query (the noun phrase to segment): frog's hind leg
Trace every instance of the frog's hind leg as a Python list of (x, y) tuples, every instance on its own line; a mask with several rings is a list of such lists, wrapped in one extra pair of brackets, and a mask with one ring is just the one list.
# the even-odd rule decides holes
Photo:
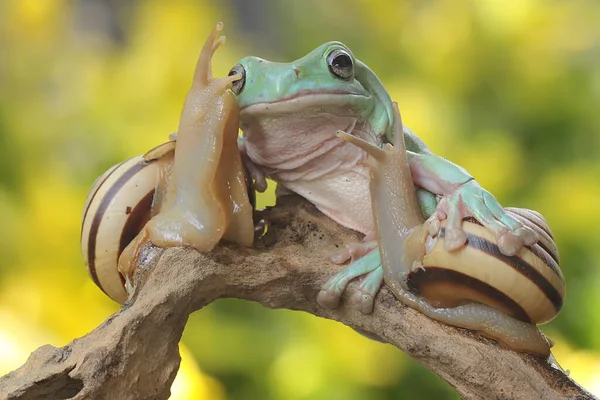
[(317, 298), (317, 302), (322, 306), (328, 308), (333, 309), (338, 307), (343, 293), (351, 281), (356, 278), (363, 277), (358, 290), (352, 297), (351, 302), (358, 310), (364, 313), (371, 313), (373, 306), (373, 300), (376, 294), (383, 282), (383, 274), (378, 248), (364, 255), (349, 266), (344, 268), (338, 273), (328, 280), (322, 287)]
[[(238, 140), (237, 142), (239, 151), (244, 165), (248, 173), (250, 178), (253, 183), (252, 185), (255, 190), (262, 193), (267, 189), (267, 185), (266, 176), (262, 169), (251, 160), (247, 153), (247, 151), (244, 136), (238, 136)], [(277, 185), (278, 188), (283, 185)]]

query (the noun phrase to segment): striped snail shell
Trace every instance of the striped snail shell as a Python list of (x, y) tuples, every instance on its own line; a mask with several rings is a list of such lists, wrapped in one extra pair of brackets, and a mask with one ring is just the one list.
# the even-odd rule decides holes
[(146, 162), (141, 154), (112, 167), (96, 180), (89, 193), (84, 208), (81, 236), (81, 244), (84, 261), (89, 275), (96, 285), (115, 301), (122, 303), (126, 300), (127, 294), (124, 287), (125, 281), (117, 268), (119, 258), (124, 249), (137, 235), (150, 219), (158, 175), (158, 164), (154, 161)]
[[(191, 90), (187, 94), (179, 124), (177, 138), (154, 148), (142, 156), (135, 157), (111, 168), (94, 183), (84, 207), (81, 237), (82, 251), (90, 277), (108, 295), (118, 303), (127, 300), (127, 291), (135, 286), (135, 272), (139, 264), (142, 248), (153, 249), (185, 245), (200, 251), (210, 251), (222, 238), (247, 247), (251, 245), (255, 234), (252, 216), (254, 191), (249, 190), (250, 183), (240, 156), (237, 142), (239, 126), (239, 108), (231, 89), (233, 82), (241, 78), (240, 73), (214, 79), (211, 68), (212, 56), (226, 38), (217, 36), (224, 26), (218, 22), (209, 35), (199, 55), (193, 77)], [(156, 251), (149, 258), (156, 260)]]
[[(110, 168), (94, 182), (85, 203), (82, 221), (81, 242), (82, 253), (89, 276), (100, 289), (116, 302), (123, 303), (127, 298), (124, 277), (118, 272), (118, 261), (124, 249), (139, 233), (150, 219), (159, 211), (161, 198), (164, 194), (164, 188), (158, 186), (161, 170), (159, 160), (163, 157), (168, 157), (167, 162), (172, 162), (173, 140), (156, 147), (144, 155), (136, 156)], [(250, 201), (253, 207), (255, 203), (253, 190), (247, 184)]]
[(553, 319), (562, 307), (565, 295), (565, 281), (558, 264), (559, 260), (558, 252), (551, 231), (542, 215), (535, 211), (518, 208), (505, 208), (508, 214), (536, 232), (539, 238), (538, 243), (522, 248), (515, 256), (507, 256), (501, 253), (496, 243), (495, 235), (471, 218), (464, 220), (462, 226), (467, 238), (467, 244), (459, 250), (449, 251), (445, 249), (444, 234), (445, 220), (436, 241), (429, 252), (423, 257), (423, 266), (408, 275), (407, 284), (409, 289), (422, 297), (433, 306), (440, 308), (454, 307), (471, 302), (486, 304), (518, 320), (535, 324), (545, 323)]

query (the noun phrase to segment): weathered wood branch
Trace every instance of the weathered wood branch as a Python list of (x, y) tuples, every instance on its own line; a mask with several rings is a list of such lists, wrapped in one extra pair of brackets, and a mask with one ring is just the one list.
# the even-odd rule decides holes
[(209, 254), (201, 254), (189, 249), (176, 248), (165, 251), (157, 265), (147, 274), (134, 299), (93, 331), (61, 348), (46, 345), (36, 350), (22, 367), (0, 378), (0, 399), (166, 399), (179, 366), (178, 343), (190, 314), (219, 298), (233, 297), (258, 302), (269, 308), (284, 308), (302, 311), (341, 322), (351, 327), (379, 337), (407, 353), (447, 382), (465, 399), (594, 399), (591, 395), (558, 369), (541, 359), (507, 350), (493, 342), (468, 331), (443, 325), (434, 321), (396, 301), (390, 291), (384, 288), (377, 297), (374, 314), (364, 315), (343, 303), (339, 310), (332, 311), (318, 307), (316, 297), (321, 285), (339, 268), (328, 261), (328, 256), (340, 245), (357, 239), (356, 233), (342, 228), (321, 214), (311, 205), (295, 196), (287, 196), (279, 199), (278, 205), (266, 212), (270, 229), (253, 249), (222, 245)]

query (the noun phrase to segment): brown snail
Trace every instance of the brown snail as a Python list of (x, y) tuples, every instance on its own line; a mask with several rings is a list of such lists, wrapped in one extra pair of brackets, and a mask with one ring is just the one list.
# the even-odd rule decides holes
[(132, 158), (111, 168), (95, 182), (89, 194), (84, 208), (81, 239), (82, 251), (89, 274), (96, 284), (114, 300), (121, 303), (125, 301), (140, 249), (149, 242), (158, 247), (189, 246), (199, 251), (209, 251), (222, 239), (251, 247), (254, 236), (254, 228), (246, 178), (237, 145), (239, 112), (231, 87), (240, 76), (234, 75), (223, 78), (213, 78), (210, 67), (212, 54), (224, 41), (224, 37), (216, 38), (223, 26), (220, 22), (211, 33), (200, 54), (192, 85), (183, 109), (176, 139), (154, 148), (144, 155)]

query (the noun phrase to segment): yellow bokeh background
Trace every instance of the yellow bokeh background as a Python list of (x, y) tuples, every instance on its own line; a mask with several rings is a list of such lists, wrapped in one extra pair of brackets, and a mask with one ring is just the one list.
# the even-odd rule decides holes
[[(215, 56), (214, 73), (223, 77), (242, 56), (255, 55), (276, 61), (292, 61), (329, 39), (342, 41), (377, 73), (401, 108), (404, 121), (437, 153), (465, 167), (504, 204), (537, 209), (545, 215), (555, 234), (567, 283), (567, 300), (560, 316), (541, 329), (556, 340), (555, 357), (574, 379), (600, 396), (600, 229), (600, 77), (600, 3), (593, 0), (556, 1), (440, 0), (419, 3), (390, 0), (303, 1), (245, 0), (127, 0), (5, 0), (0, 3), (0, 275), (0, 375), (19, 367), (34, 349), (46, 343), (61, 346), (93, 329), (118, 308), (87, 278), (79, 248), (81, 210), (91, 182), (111, 165), (143, 152), (166, 139), (175, 129), (200, 47), (215, 22), (223, 20), (228, 41)], [(264, 309), (257, 305), (235, 300), (221, 300), (192, 316), (182, 342), (182, 366), (172, 389), (173, 399), (317, 399), (458, 398), (446, 384), (393, 347), (368, 340), (343, 325), (290, 311)], [(259, 205), (274, 203), (273, 187), (259, 199)]]

